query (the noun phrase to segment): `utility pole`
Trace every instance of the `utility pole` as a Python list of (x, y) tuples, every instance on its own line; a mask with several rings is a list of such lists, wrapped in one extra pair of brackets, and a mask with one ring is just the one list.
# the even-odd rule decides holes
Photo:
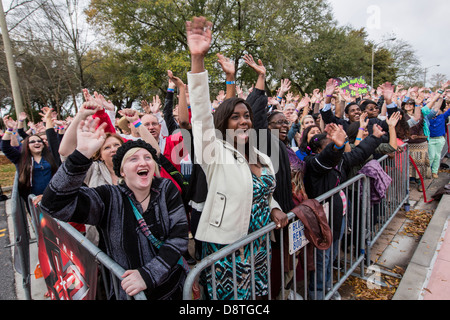
[(19, 85), (18, 78), (13, 55), (12, 50), (11, 43), (6, 22), (6, 19), (3, 7), (2, 1), (0, 0), (0, 27), (2, 35), (7, 64), (11, 85), (13, 99), (13, 103), (16, 111), (17, 116), (24, 111), (22, 99)]

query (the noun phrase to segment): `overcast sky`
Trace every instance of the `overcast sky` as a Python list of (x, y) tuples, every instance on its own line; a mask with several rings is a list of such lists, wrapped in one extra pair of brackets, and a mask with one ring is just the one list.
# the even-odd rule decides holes
[[(333, 7), (334, 16), (342, 26), (349, 24), (355, 28), (365, 27), (369, 35), (369, 40), (378, 43), (389, 38), (391, 34), (411, 44), (421, 62), (421, 68), (429, 68), (427, 74), (427, 81), (433, 74), (440, 73), (446, 75), (450, 80), (450, 39), (448, 35), (450, 31), (450, 1), (446, 0), (361, 0), (357, 1), (351, 0), (328, 0)], [(431, 67), (439, 64), (441, 67)]]

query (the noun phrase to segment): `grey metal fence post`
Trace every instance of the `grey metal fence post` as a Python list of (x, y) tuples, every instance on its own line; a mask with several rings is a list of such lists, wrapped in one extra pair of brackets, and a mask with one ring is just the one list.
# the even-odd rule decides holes
[[(30, 266), (29, 235), (27, 215), (23, 200), (20, 197), (18, 190), (18, 175), (16, 171), (14, 184), (11, 199), (11, 214), (14, 226), (15, 241), (14, 244), (14, 264), (17, 271), (22, 274), (24, 291), (26, 300), (31, 300), (31, 282)], [(16, 262), (20, 263), (17, 266)]]

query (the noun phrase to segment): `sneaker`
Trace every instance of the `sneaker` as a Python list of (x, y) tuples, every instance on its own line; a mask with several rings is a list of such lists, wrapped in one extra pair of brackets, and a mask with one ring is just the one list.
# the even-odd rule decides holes
[(439, 177), (437, 173), (433, 173), (432, 175), (433, 179), (435, 179), (439, 178)]
[(296, 292), (295, 292), (292, 290), (290, 290), (289, 295), (288, 294), (287, 300), (304, 300), (302, 296)]

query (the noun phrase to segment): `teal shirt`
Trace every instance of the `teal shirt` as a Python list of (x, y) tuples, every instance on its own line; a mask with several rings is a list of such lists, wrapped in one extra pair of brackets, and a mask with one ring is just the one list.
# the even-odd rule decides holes
[(424, 128), (423, 126), (424, 135), (427, 136), (427, 140), (429, 140), (430, 134), (429, 125), (430, 127), (430, 121), (428, 121), (437, 115), (437, 113), (435, 110), (431, 109), (427, 106), (424, 106), (421, 110), (424, 117)]

